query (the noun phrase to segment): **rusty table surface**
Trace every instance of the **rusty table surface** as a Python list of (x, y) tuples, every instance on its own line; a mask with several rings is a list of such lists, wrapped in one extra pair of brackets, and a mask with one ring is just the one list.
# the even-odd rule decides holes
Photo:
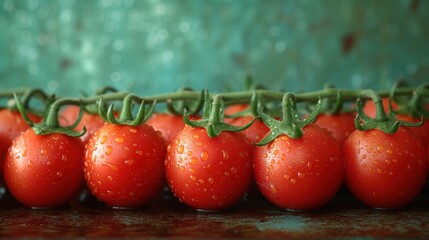
[(111, 209), (91, 198), (81, 202), (76, 199), (67, 207), (56, 209), (30, 209), (22, 207), (7, 194), (0, 199), (0, 237), (88, 237), (103, 238), (107, 237), (148, 238), (246, 238), (317, 238), (374, 239), (392, 238), (399, 239), (420, 238), (429, 239), (429, 195), (422, 195), (405, 209), (391, 211), (370, 209), (360, 203), (347, 193), (340, 193), (329, 204), (320, 210), (308, 212), (292, 212), (277, 208), (261, 197), (244, 200), (234, 207), (224, 211), (216, 212), (198, 212), (187, 207), (168, 195), (158, 199), (142, 209), (125, 210)]

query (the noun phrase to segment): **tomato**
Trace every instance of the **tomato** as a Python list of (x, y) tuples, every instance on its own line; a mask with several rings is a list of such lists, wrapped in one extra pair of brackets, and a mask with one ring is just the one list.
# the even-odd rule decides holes
[(183, 116), (164, 113), (156, 113), (151, 116), (146, 123), (147, 124), (151, 126), (156, 130), (161, 132), (167, 144), (168, 144), (172, 141), (179, 131), (183, 129), (185, 125), (184, 121), (183, 120)]
[[(7, 109), (2, 109), (0, 112), (0, 147), (3, 147), (2, 151), (5, 153), (11, 144), (13, 140), (23, 132), (30, 128), (29, 126), (22, 117), (19, 112), (11, 111)], [(41, 120), (41, 118), (34, 114), (28, 113), (29, 119), (38, 124)]]
[(272, 142), (264, 146), (256, 147), (253, 159), (253, 166), (255, 179), (262, 194), (271, 202), (279, 207), (292, 210), (306, 210), (317, 209), (329, 201), (336, 193), (341, 185), (343, 177), (343, 167), (341, 150), (339, 144), (328, 131), (313, 124), (310, 124), (303, 128), (303, 136), (298, 139), (292, 139), (285, 135), (281, 135)]
[(84, 183), (82, 167), (83, 145), (79, 139), (60, 134), (36, 135), (32, 129), (29, 129), (14, 140), (7, 154), (4, 165), (4, 172), (5, 182), (11, 194), (20, 202), (26, 206), (38, 208), (55, 207), (60, 206), (65, 204), (78, 193)]
[(318, 126), (326, 129), (331, 132), (334, 137), (339, 143), (341, 147), (348, 135), (356, 129), (354, 123), (354, 118), (353, 114), (347, 113), (342, 113), (334, 115), (323, 114), (319, 114), (315, 123)]
[(156, 195), (161, 189), (164, 178), (164, 161), (166, 152), (166, 148), (163, 138), (152, 127), (145, 124), (140, 125), (136, 127), (123, 125), (116, 125), (107, 123), (97, 130), (86, 146), (84, 165), (85, 178), (88, 186), (93, 195), (111, 207), (124, 208), (129, 208), (138, 207), (146, 203)]
[[(73, 129), (76, 131), (82, 131), (85, 126), (86, 128), (86, 133), (80, 137), (83, 143), (86, 144), (91, 136), (95, 133), (96, 130), (105, 124), (104, 119), (100, 116), (96, 114), (92, 114), (84, 112), (82, 116), (81, 120), (78, 125)], [(78, 106), (74, 106), (70, 105), (61, 113), (60, 120), (60, 124), (63, 126), (68, 126), (74, 123), (77, 119), (79, 115), (80, 107)]]
[[(423, 141), (426, 143), (429, 143), (429, 124), (427, 120), (428, 119), (425, 119), (423, 125), (422, 125), (418, 127), (409, 127), (410, 130)], [(400, 120), (407, 122), (420, 122), (420, 118), (417, 118), (417, 119), (407, 115), (399, 115), (396, 117), (399, 121)]]
[(425, 145), (407, 128), (401, 126), (395, 134), (387, 134), (379, 130), (360, 131), (356, 130), (349, 137), (344, 144), (343, 148), (345, 160), (345, 173), (346, 183), (350, 191), (359, 199), (367, 205), (376, 208), (396, 208), (403, 207), (416, 197), (425, 182), (427, 171), (427, 166)]
[[(264, 123), (264, 122), (259, 119), (256, 119), (250, 127), (242, 131), (242, 132), (251, 142), (252, 143), (258, 143), (270, 130)], [(239, 117), (232, 120), (231, 124), (237, 126), (242, 126), (247, 124), (252, 121), (254, 117), (250, 116), (242, 116), (244, 117)]]
[(167, 158), (165, 162), (166, 170), (166, 177), (171, 190), (180, 201), (195, 209), (204, 210), (218, 210), (227, 208), (238, 202), (246, 192), (251, 182), (252, 177), (251, 160), (251, 146), (247, 139), (240, 133), (224, 131), (217, 137), (213, 138), (209, 137), (205, 129), (186, 126), (181, 132), (180, 132), (169, 146), (167, 152)]
[(233, 104), (235, 105), (231, 105), (225, 108), (224, 113), (226, 115), (232, 115), (243, 111), (248, 109), (249, 108), (249, 104)]

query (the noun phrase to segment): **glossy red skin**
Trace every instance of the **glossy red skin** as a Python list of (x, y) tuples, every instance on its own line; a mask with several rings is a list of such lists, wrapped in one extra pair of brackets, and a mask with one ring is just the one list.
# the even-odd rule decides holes
[(353, 114), (349, 113), (341, 113), (334, 115), (322, 114), (318, 115), (317, 119), (314, 123), (319, 126), (326, 129), (331, 132), (333, 136), (338, 142), (341, 147), (346, 138), (356, 129), (354, 123), (354, 118)]
[(154, 197), (161, 189), (164, 179), (164, 162), (166, 151), (166, 146), (161, 136), (152, 127), (145, 124), (136, 127), (121, 125), (115, 125), (107, 123), (97, 130), (86, 146), (84, 165), (85, 178), (88, 186), (93, 195), (111, 207), (126, 208), (132, 208), (142, 206)]
[(175, 139), (168, 147), (167, 154), (167, 158), (165, 162), (166, 170), (166, 177), (171, 190), (180, 201), (195, 209), (202, 210), (219, 210), (227, 208), (240, 201), (250, 185), (252, 177), (251, 159), (252, 149), (247, 139), (240, 133), (236, 133), (224, 131), (217, 137), (213, 138), (208, 137), (205, 129), (187, 126), (177, 135)]
[[(3, 151), (5, 154), (7, 150), (12, 143), (13, 140), (23, 132), (30, 128), (29, 126), (22, 117), (19, 112), (11, 111), (7, 109), (2, 109), (0, 112), (0, 147), (3, 147)], [(41, 118), (34, 114), (28, 113), (29, 119), (38, 124), (41, 120)]]
[(232, 115), (243, 111), (248, 109), (249, 108), (249, 104), (233, 104), (235, 105), (231, 105), (225, 108), (224, 113), (226, 115)]
[[(84, 112), (82, 116), (81, 120), (78, 125), (73, 129), (76, 131), (83, 131), (83, 128), (86, 127), (86, 133), (80, 137), (80, 138), (85, 145), (91, 136), (95, 133), (95, 131), (105, 124), (103, 118), (96, 114), (91, 114)], [(61, 113), (60, 124), (63, 126), (69, 126), (73, 124), (77, 119), (79, 115), (80, 107), (76, 106), (69, 106)]]
[(7, 154), (4, 165), (4, 172), (5, 182), (11, 194), (20, 202), (24, 205), (29, 207), (42, 208), (56, 207), (64, 205), (76, 195), (82, 187), (84, 181), (82, 168), (83, 146), (79, 139), (60, 134), (36, 135), (32, 129), (28, 129), (15, 139)]
[[(408, 127), (413, 133), (426, 143), (429, 143), (429, 126), (428, 119), (424, 119), (424, 124), (418, 127)], [(420, 122), (421, 119), (419, 118), (417, 119), (410, 116), (403, 115), (398, 115), (396, 119), (408, 122)]]
[[(258, 143), (270, 130), (261, 120), (257, 119), (253, 123), (250, 127), (242, 131), (241, 131), (246, 137), (248, 139), (253, 143)], [(254, 117), (250, 116), (242, 116), (244, 117), (239, 117), (233, 120), (232, 120), (231, 124), (237, 126), (242, 126), (247, 124), (252, 121)]]
[(283, 135), (276, 138), (273, 142), (261, 147), (256, 147), (253, 159), (253, 166), (255, 179), (262, 194), (271, 202), (279, 207), (292, 210), (310, 210), (319, 208), (328, 202), (336, 193), (341, 185), (343, 177), (343, 167), (341, 149), (337, 142), (328, 131), (313, 124), (309, 124), (303, 129), (304, 135), (298, 139), (293, 139)]
[(367, 205), (376, 208), (399, 208), (404, 206), (414, 199), (421, 190), (425, 182), (427, 174), (427, 165), (425, 145), (408, 129), (402, 126), (395, 134), (386, 134), (379, 130), (359, 131), (357, 130), (352, 133), (343, 145), (343, 149), (345, 161), (345, 175), (346, 183), (350, 191), (360, 200)]
[(185, 124), (183, 120), (183, 116), (164, 113), (156, 113), (151, 116), (146, 123), (147, 124), (153, 127), (156, 131), (160, 131), (166, 142), (168, 144), (174, 139), (178, 132), (182, 130), (185, 126)]

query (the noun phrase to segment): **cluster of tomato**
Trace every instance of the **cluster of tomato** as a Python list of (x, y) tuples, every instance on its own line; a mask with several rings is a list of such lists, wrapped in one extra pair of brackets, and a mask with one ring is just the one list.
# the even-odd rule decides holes
[[(81, 131), (85, 125), (87, 133), (78, 139), (61, 134), (36, 135), (16, 111), (0, 110), (0, 156), (4, 156), (3, 168), (5, 184), (12, 195), (25, 206), (40, 208), (60, 206), (65, 204), (80, 191), (85, 183), (93, 195), (111, 207), (130, 208), (142, 206), (155, 196), (162, 188), (166, 180), (171, 191), (180, 201), (196, 209), (205, 210), (215, 210), (224, 209), (237, 203), (252, 188), (256, 187), (272, 203), (282, 208), (298, 210), (316, 209), (328, 202), (333, 197), (344, 182), (353, 194), (364, 203), (375, 208), (397, 208), (406, 205), (419, 194), (427, 178), (428, 167), (426, 151), (429, 139), (429, 123), (415, 128), (400, 127), (395, 134), (387, 134), (377, 129), (366, 131), (355, 130), (353, 114), (341, 113), (336, 115), (320, 114), (315, 123), (304, 126), (302, 138), (294, 139), (282, 134), (266, 146), (255, 146), (270, 130), (261, 120), (257, 120), (247, 129), (241, 132), (224, 131), (214, 138), (209, 137), (205, 129), (185, 126), (182, 116), (160, 113), (156, 113), (145, 123), (138, 126), (117, 125), (105, 122), (99, 115), (84, 114), (76, 130)], [(61, 115), (60, 121), (61, 125), (69, 125), (77, 119), (79, 108), (69, 106)], [(253, 120), (252, 115), (225, 120), (234, 125), (243, 125)], [(225, 109), (225, 114), (231, 115), (244, 109), (248, 105), (235, 105)], [(365, 110), (368, 116), (375, 115), (374, 106), (366, 105)], [(34, 122), (41, 121), (37, 116), (30, 116)]]

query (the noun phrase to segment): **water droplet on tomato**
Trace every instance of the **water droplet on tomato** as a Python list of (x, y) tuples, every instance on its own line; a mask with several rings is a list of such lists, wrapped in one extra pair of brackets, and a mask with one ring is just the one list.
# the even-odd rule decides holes
[(134, 159), (127, 159), (129, 160), (125, 160), (125, 164), (129, 166), (133, 164), (134, 163)]
[(193, 135), (193, 138), (198, 139), (199, 137), (199, 135), (195, 135), (197, 134)]
[(272, 193), (276, 194), (278, 191), (276, 187), (272, 184), (270, 184), (270, 189)]
[(115, 139), (116, 142), (120, 144), (124, 142), (124, 138), (119, 137)]
[(62, 155), (61, 158), (62, 161), (67, 161), (67, 156), (66, 155)]
[(285, 180), (286, 179), (289, 179), (290, 177), (290, 176), (286, 174), (287, 175), (284, 175)]
[(205, 150), (204, 150), (200, 153), (200, 157), (203, 162), (207, 161), (209, 156), (208, 152)]
[(413, 170), (412, 169), (412, 166), (411, 165), (407, 165), (408, 172), (409, 171)]
[(379, 161), (378, 160), (374, 160), (373, 163), (374, 165), (378, 165), (379, 163)]
[(107, 192), (109, 195), (113, 195), (113, 192), (111, 190), (107, 190)]
[(224, 174), (225, 176), (229, 176), (229, 172), (225, 171)]
[(213, 195), (212, 198), (213, 200), (217, 200), (217, 196), (215, 195)]
[(43, 155), (46, 155), (47, 154), (47, 150), (45, 149), (41, 149), (40, 153)]
[(195, 173), (196, 169), (195, 171), (195, 168), (191, 167), (187, 170), (191, 173)]
[(113, 181), (113, 177), (109, 175), (107, 178), (108, 178), (108, 180), (112, 182)]
[(212, 184), (214, 183), (214, 179), (210, 177), (208, 180), (209, 183)]
[(118, 167), (110, 163), (106, 162), (105, 162), (101, 164), (108, 166), (106, 167), (109, 167), (110, 170), (111, 168), (111, 170), (116, 172), (120, 170), (117, 168)]
[(389, 173), (390, 176), (393, 176), (394, 173), (391, 171)]
[(392, 154), (392, 150), (391, 149), (387, 149), (386, 152), (387, 154), (391, 155)]
[(177, 153), (182, 154), (184, 151), (184, 146), (183, 145), (179, 145), (177, 148)]
[(48, 160), (46, 163), (47, 165), (51, 165), (51, 161)]
[(197, 142), (196, 145), (198, 146), (202, 146), (202, 143), (201, 142)]
[(333, 162), (337, 159), (334, 157), (330, 157), (330, 161)]
[(377, 152), (381, 153), (384, 149), (384, 147), (382, 146), (377, 146), (377, 149), (376, 147)]
[(278, 155), (279, 154), (279, 150), (277, 148), (273, 153), (274, 155)]
[(238, 168), (232, 167), (231, 167), (230, 171), (231, 169), (231, 173), (236, 174), (238, 170), (236, 169)]
[(303, 179), (305, 176), (305, 174), (300, 172), (297, 173), (298, 178)]
[(180, 166), (180, 169), (183, 173), (185, 170), (186, 169), (182, 166)]
[(198, 164), (198, 162), (197, 158), (193, 157), (191, 159), (190, 157), (189, 164), (193, 166), (194, 166)]
[(203, 179), (199, 179), (199, 183), (203, 184), (204, 182), (204, 180)]
[(59, 172), (56, 172), (57, 177), (62, 177), (63, 175), (61, 171), (57, 171)]
[(290, 181), (293, 185), (294, 184), (296, 183), (296, 179), (290, 179)]
[(105, 154), (108, 155), (112, 154), (113, 150), (114, 149), (110, 146), (107, 146), (105, 150)]
[(104, 134), (100, 140), (101, 145), (102, 144), (106, 143), (107, 139), (107, 136), (105, 135)]
[(381, 174), (382, 172), (382, 170), (381, 169), (377, 169), (377, 173)]
[(132, 133), (137, 133), (137, 129), (133, 128), (130, 128), (129, 132), (130, 131)]
[(197, 178), (193, 175), (190, 175), (190, 179), (193, 181), (197, 180), (195, 179)]

